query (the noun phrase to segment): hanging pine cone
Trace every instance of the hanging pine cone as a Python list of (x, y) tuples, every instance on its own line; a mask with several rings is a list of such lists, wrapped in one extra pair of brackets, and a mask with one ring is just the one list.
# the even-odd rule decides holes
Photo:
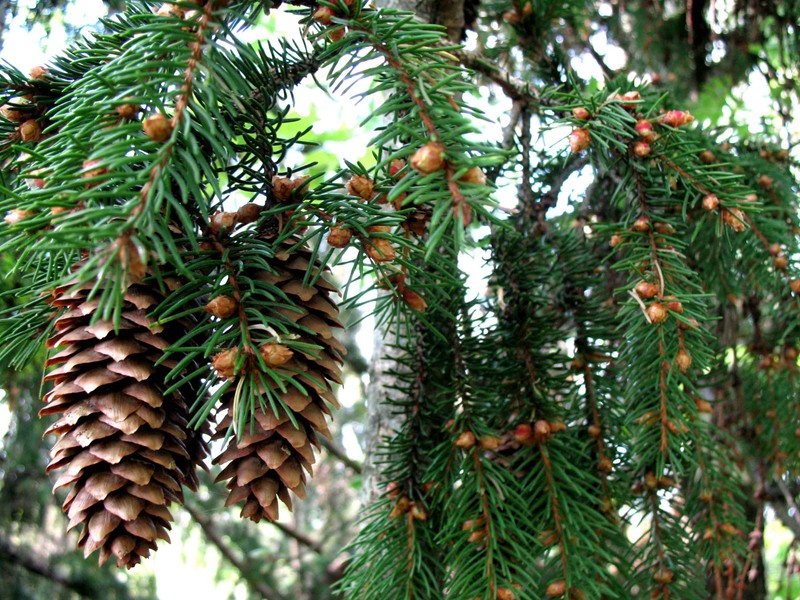
[[(315, 459), (313, 446), (318, 447), (317, 433), (330, 438), (325, 416), (331, 413), (326, 403), (338, 406), (329, 382), (341, 383), (341, 362), (345, 349), (333, 336), (331, 327), (340, 327), (337, 308), (329, 295), (337, 289), (321, 275), (309, 286), (304, 285), (303, 280), (313, 258), (307, 249), (296, 249), (290, 253), (286, 251), (295, 241), (289, 240), (272, 262), (273, 272), (262, 271), (255, 273), (252, 278), (277, 286), (291, 299), (295, 301), (298, 311), (293, 311), (283, 306), (270, 309), (274, 316), (282, 315), (294, 329), (298, 341), (322, 346), (317, 355), (295, 351), (289, 356), (286, 348), (272, 344), (261, 347), (263, 360), (275, 371), (293, 379), (297, 386), (286, 384), (284, 392), (269, 378), (263, 378), (273, 384), (269, 396), (279, 397), (299, 427), (295, 426), (287, 411), (273, 412), (265, 389), (261, 388), (262, 402), (256, 402), (254, 418), (237, 437), (232, 435), (225, 451), (213, 461), (225, 465), (216, 481), (228, 480), (227, 486), (230, 492), (225, 506), (243, 502), (241, 516), (257, 522), (264, 518), (275, 521), (279, 515), (278, 498), (291, 510), (290, 490), (301, 499), (305, 497), (306, 470), (310, 476)], [(234, 381), (223, 401), (223, 414), (215, 438), (224, 438), (233, 421), (233, 408), (236, 385)]]
[(55, 290), (52, 305), (69, 309), (55, 321), (56, 334), (48, 341), (49, 348), (67, 346), (47, 361), (47, 366), (60, 365), (45, 377), (56, 385), (44, 398), (46, 403), (39, 416), (62, 414), (61, 418), (46, 431), (60, 435), (47, 470), (64, 469), (53, 488), (72, 486), (62, 506), (69, 516), (69, 530), (82, 523), (78, 546), (83, 548), (86, 556), (99, 549), (101, 565), (113, 554), (118, 566), (132, 568), (156, 548), (156, 539), (170, 540), (167, 531), (172, 520), (167, 504), (183, 500), (181, 484), (195, 490), (198, 483), (194, 468), (207, 456), (207, 445), (198, 431), (189, 430), (187, 402), (176, 392), (164, 396), (165, 377), (175, 363), (168, 360), (156, 365), (165, 348), (179, 336), (179, 324), (166, 327), (154, 326), (146, 314), (163, 298), (156, 290), (142, 283), (131, 284), (126, 291), (119, 330), (115, 333), (112, 321), (91, 319), (99, 301), (86, 299), (94, 282), (74, 290), (69, 284)]

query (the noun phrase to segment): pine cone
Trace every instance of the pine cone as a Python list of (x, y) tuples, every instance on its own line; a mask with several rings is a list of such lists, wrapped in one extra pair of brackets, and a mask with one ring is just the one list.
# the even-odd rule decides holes
[(44, 398), (46, 404), (39, 416), (61, 413), (61, 418), (46, 431), (60, 436), (52, 451), (48, 471), (65, 468), (53, 488), (72, 486), (62, 507), (69, 515), (68, 530), (83, 523), (78, 544), (87, 556), (99, 548), (101, 565), (113, 554), (118, 566), (133, 567), (156, 548), (156, 539), (170, 540), (167, 531), (172, 520), (167, 504), (183, 500), (181, 484), (195, 490), (198, 483), (194, 468), (207, 456), (207, 445), (200, 432), (188, 429), (188, 407), (178, 391), (165, 396), (165, 377), (175, 363), (168, 360), (156, 365), (164, 350), (180, 333), (180, 324), (167, 327), (153, 326), (146, 313), (163, 298), (149, 286), (134, 282), (127, 289), (118, 333), (111, 321), (91, 319), (99, 301), (87, 299), (92, 283), (73, 290), (69, 284), (56, 289), (52, 304), (70, 309), (55, 320), (56, 333), (48, 342), (48, 347), (67, 346), (47, 361), (47, 366), (60, 365), (45, 377), (56, 385)]
[[(338, 407), (330, 382), (341, 383), (341, 362), (345, 349), (333, 336), (331, 327), (341, 327), (338, 318), (338, 309), (328, 295), (337, 289), (321, 275), (309, 286), (302, 285), (312, 257), (307, 248), (291, 252), (278, 252), (272, 264), (273, 272), (261, 271), (253, 274), (253, 278), (278, 286), (289, 298), (295, 300), (300, 312), (292, 311), (282, 306), (269, 309), (273, 314), (283, 315), (294, 328), (300, 342), (322, 346), (316, 356), (295, 351), (292, 357), (280, 366), (272, 366), (274, 370), (292, 378), (303, 391), (292, 385), (286, 385), (286, 392), (273, 385), (269, 395), (279, 397), (299, 426), (295, 427), (287, 411), (279, 409), (277, 415), (271, 410), (269, 398), (262, 388), (262, 402), (257, 402), (253, 422), (246, 424), (238, 439), (232, 435), (225, 451), (213, 461), (226, 465), (216, 481), (230, 480), (226, 484), (230, 492), (225, 506), (243, 502), (241, 516), (257, 522), (264, 518), (275, 521), (279, 515), (277, 497), (291, 510), (290, 490), (301, 499), (305, 497), (306, 470), (311, 476), (315, 457), (313, 447), (318, 446), (317, 433), (330, 438), (325, 416), (331, 414), (326, 402)], [(224, 398), (223, 413), (215, 438), (224, 438), (233, 419), (234, 382)]]

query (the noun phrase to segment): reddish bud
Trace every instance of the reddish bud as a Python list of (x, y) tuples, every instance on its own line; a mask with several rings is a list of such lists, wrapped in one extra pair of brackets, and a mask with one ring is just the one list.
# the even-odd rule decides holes
[(598, 470), (603, 473), (608, 474), (613, 470), (613, 465), (612, 460), (608, 457), (604, 455), (598, 463)]
[(591, 115), (589, 111), (584, 107), (577, 107), (572, 110), (573, 115), (576, 119), (585, 121), (590, 119)]
[(523, 423), (516, 426), (513, 435), (515, 441), (524, 445), (531, 445), (535, 442), (533, 429), (529, 423)]
[(481, 437), (478, 442), (480, 447), (486, 450), (495, 450), (500, 447), (501, 443), (501, 439), (495, 436), (487, 435)]
[(540, 443), (546, 440), (551, 434), (551, 430), (550, 423), (544, 420), (538, 420), (534, 425), (534, 442)]
[(644, 140), (649, 142), (655, 139), (655, 132), (652, 125), (651, 121), (643, 119), (636, 122), (635, 129), (638, 135)]
[(713, 413), (713, 407), (711, 403), (702, 398), (696, 397), (694, 400), (698, 413), (711, 414)]
[(776, 256), (773, 260), (773, 264), (776, 269), (783, 270), (787, 268), (789, 264), (788, 259), (784, 256)]
[(337, 42), (343, 39), (345, 35), (346, 31), (345, 27), (337, 27), (333, 28), (329, 28), (326, 34), (329, 40), (333, 43)]
[(792, 292), (796, 294), (800, 294), (800, 279), (795, 279), (790, 281), (790, 288)]
[(602, 435), (601, 427), (597, 425), (593, 424), (587, 428), (587, 432), (590, 437), (594, 438), (598, 438)]
[(46, 67), (42, 66), (34, 66), (30, 71), (30, 79), (35, 80), (39, 80), (44, 79), (48, 71)]
[(646, 217), (641, 217), (636, 219), (631, 227), (632, 230), (638, 232), (642, 233), (646, 233), (650, 231), (651, 225), (650, 220)]
[(673, 110), (666, 113), (660, 118), (660, 122), (671, 127), (676, 128), (692, 123), (694, 121), (694, 117), (687, 111)]
[(621, 236), (617, 234), (614, 234), (611, 238), (609, 243), (610, 243), (611, 248), (614, 248), (619, 245), (623, 241)]
[(774, 179), (766, 175), (761, 175), (757, 181), (759, 186), (766, 190), (772, 190), (774, 183)]
[(572, 131), (569, 136), (570, 151), (573, 153), (578, 153), (584, 151), (589, 147), (591, 140), (590, 131), (584, 128), (579, 128)]
[(662, 585), (666, 585), (672, 582), (674, 578), (674, 572), (668, 569), (659, 569), (653, 576), (654, 581)]
[(405, 168), (406, 164), (405, 160), (399, 159), (393, 159), (390, 164), (389, 169), (389, 174), (391, 177), (395, 177)]

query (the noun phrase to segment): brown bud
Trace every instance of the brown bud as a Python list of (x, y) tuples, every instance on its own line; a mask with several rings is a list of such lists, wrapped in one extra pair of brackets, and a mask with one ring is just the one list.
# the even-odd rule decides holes
[(613, 464), (611, 459), (607, 456), (603, 456), (598, 464), (598, 470), (603, 473), (608, 474), (613, 470)]
[(722, 218), (724, 223), (736, 232), (741, 232), (745, 230), (746, 226), (744, 222), (744, 216), (741, 210), (734, 208), (729, 209), (723, 209), (722, 214)]
[(406, 162), (402, 159), (393, 159), (389, 166), (389, 177), (397, 177), (400, 172), (405, 168)]
[(404, 303), (412, 309), (423, 314), (425, 312), (427, 305), (423, 297), (408, 288), (404, 288), (401, 293)]
[(423, 521), (427, 520), (428, 516), (426, 511), (423, 506), (416, 502), (412, 502), (410, 510), (411, 515), (414, 519)]
[(423, 174), (429, 174), (440, 170), (444, 167), (445, 161), (443, 155), (445, 148), (440, 142), (429, 142), (417, 150), (412, 156), (410, 162), (413, 169)]
[(635, 291), (640, 298), (647, 299), (651, 299), (655, 297), (658, 293), (658, 286), (654, 283), (642, 281), (635, 286)]
[(465, 431), (460, 434), (455, 441), (455, 445), (461, 448), (468, 449), (473, 448), (476, 442), (476, 438), (474, 434), (469, 431)]
[(551, 434), (551, 430), (549, 422), (539, 419), (534, 425), (534, 438), (535, 442), (540, 443), (546, 440)]
[(598, 438), (600, 437), (602, 432), (600, 426), (593, 424), (588, 427), (587, 432), (590, 437), (594, 438)]
[(702, 201), (702, 205), (703, 209), (710, 212), (716, 210), (719, 205), (719, 200), (717, 196), (713, 194), (709, 194), (704, 197)]
[(386, 493), (389, 498), (393, 499), (397, 499), (399, 496), (401, 491), (401, 487), (398, 483), (393, 481), (388, 484), (386, 489)]
[(221, 377), (228, 379), (234, 379), (235, 375), (235, 365), (238, 354), (238, 348), (233, 348), (219, 352), (213, 357), (212, 364), (213, 367)]
[(42, 128), (36, 119), (29, 119), (24, 122), (18, 127), (18, 131), (23, 142), (36, 142), (40, 141), (42, 134)]
[(326, 6), (319, 6), (313, 14), (312, 19), (321, 24), (326, 26), (331, 25), (335, 13), (330, 7)]
[(577, 128), (570, 133), (569, 138), (570, 151), (573, 153), (578, 153), (584, 151), (589, 147), (591, 140), (591, 136), (589, 130), (584, 128)]
[(769, 246), (768, 250), (770, 255), (772, 256), (776, 256), (780, 254), (781, 252), (781, 248), (780, 244), (776, 243), (774, 243)]
[(698, 495), (699, 500), (702, 502), (707, 503), (711, 503), (713, 499), (713, 494), (711, 491), (705, 490)]
[(496, 594), (496, 600), (515, 600), (516, 596), (513, 590), (509, 588), (498, 588)]
[(611, 237), (610, 241), (610, 245), (612, 249), (619, 245), (623, 241), (621, 236), (617, 234), (615, 234)]
[(290, 199), (293, 188), (292, 181), (285, 177), (273, 176), (271, 183), (272, 185), (272, 194), (278, 202), (284, 202)]
[(478, 442), (479, 446), (484, 449), (489, 450), (496, 450), (501, 444), (501, 439), (495, 436), (487, 435), (481, 437)]
[(649, 143), (645, 141), (638, 141), (633, 144), (633, 151), (634, 155), (640, 158), (644, 158), (650, 155), (651, 151), (651, 147)]
[(369, 240), (365, 245), (365, 250), (368, 257), (375, 262), (388, 262), (394, 260), (396, 256), (396, 252), (389, 241), (389, 240), (381, 238), (375, 238)]
[(519, 24), (522, 20), (522, 14), (515, 10), (511, 10), (513, 11), (508, 11), (503, 14), (503, 20), (507, 23), (511, 25), (515, 25)]
[(682, 373), (686, 373), (692, 365), (692, 358), (690, 354), (685, 351), (686, 350), (680, 349), (676, 356), (675, 361)]
[(136, 116), (140, 110), (140, 106), (133, 104), (123, 104), (115, 107), (115, 111), (119, 117), (123, 119), (132, 120), (136, 118)]
[(579, 120), (587, 120), (591, 118), (591, 114), (587, 108), (583, 107), (577, 107), (572, 110), (573, 117)]
[(481, 541), (486, 535), (485, 530), (479, 530), (471, 532), (467, 539), (467, 543), (477, 543)]
[(164, 142), (169, 139), (172, 133), (173, 126), (169, 118), (162, 113), (157, 113), (149, 115), (143, 122), (142, 125), (144, 131), (148, 138), (156, 142)]
[(657, 489), (657, 479), (652, 471), (645, 474), (645, 484), (647, 488), (653, 489)]
[(787, 268), (789, 264), (787, 257), (780, 255), (782, 256), (776, 256), (773, 260), (773, 264), (776, 269), (783, 270)]
[(349, 194), (359, 197), (364, 200), (370, 200), (374, 193), (374, 188), (373, 181), (364, 175), (355, 175), (346, 183), (345, 187)]
[(308, 191), (308, 182), (310, 179), (310, 175), (302, 175), (295, 177), (291, 180), (292, 192), (297, 195), (302, 195)]
[(646, 233), (650, 231), (651, 225), (650, 220), (646, 217), (641, 217), (636, 219), (631, 227), (632, 230), (638, 232), (642, 233)]
[(653, 576), (654, 581), (660, 584), (665, 585), (673, 582), (674, 574), (672, 570), (662, 568), (657, 571)]
[(701, 162), (705, 164), (711, 164), (716, 161), (716, 157), (714, 153), (710, 150), (703, 150), (699, 155)]
[(704, 530), (702, 538), (705, 541), (709, 541), (715, 539), (716, 535), (716, 534), (713, 528), (709, 527)]
[(537, 540), (545, 547), (550, 547), (554, 545), (558, 542), (558, 533), (554, 530), (549, 529), (541, 531), (537, 537)]
[(236, 213), (236, 220), (238, 223), (245, 224), (256, 222), (264, 208), (263, 206), (253, 203), (247, 203), (239, 208)]
[(236, 224), (236, 213), (217, 211), (211, 216), (210, 229), (212, 233), (216, 234), (220, 233), (223, 229), (230, 229)]
[[(82, 163), (82, 170), (83, 168), (82, 177), (85, 179), (91, 179), (108, 173), (109, 171), (107, 167), (100, 167), (101, 161), (99, 160), (87, 160)], [(94, 182), (88, 185), (97, 185), (98, 182)]]
[(238, 302), (233, 298), (226, 295), (220, 295), (209, 301), (205, 308), (206, 312), (216, 317), (225, 319), (234, 315), (238, 310)]
[(459, 181), (471, 184), (480, 185), (486, 185), (486, 176), (482, 169), (478, 167), (470, 167), (464, 175), (460, 177)]
[(408, 512), (410, 508), (410, 502), (408, 496), (402, 496), (397, 502), (390, 513), (389, 516), (390, 519), (398, 517)]
[(19, 209), (14, 209), (5, 214), (4, 221), (10, 226), (15, 225), (24, 219), (29, 217), (36, 213), (32, 211)]
[(650, 321), (653, 324), (660, 324), (667, 320), (669, 314), (667, 308), (662, 304), (658, 302), (655, 302), (647, 307), (646, 311)]
[(635, 109), (637, 105), (637, 101), (641, 99), (641, 94), (637, 91), (628, 91), (622, 95), (622, 100), (626, 101), (622, 103), (623, 108), (630, 109)]
[(42, 66), (34, 66), (30, 71), (30, 79), (35, 80), (39, 80), (44, 79), (48, 71), (46, 67)]
[(549, 424), (551, 433), (553, 434), (561, 432), (567, 430), (567, 426), (564, 422), (560, 420), (550, 421)]
[(259, 348), (259, 352), (266, 364), (271, 367), (278, 367), (284, 365), (292, 358), (294, 354), (292, 350), (285, 346), (280, 344), (272, 344), (268, 343), (263, 345)]
[(563, 596), (566, 592), (567, 588), (566, 581), (560, 580), (552, 583), (548, 585), (545, 591), (546, 596), (551, 597), (559, 597)]
[(348, 228), (338, 226), (334, 226), (330, 228), (327, 240), (328, 245), (334, 248), (345, 248), (350, 242), (352, 238), (352, 231)]
[(795, 279), (790, 281), (790, 288), (792, 292), (796, 294), (800, 294), (800, 279)]
[(698, 413), (710, 414), (713, 413), (713, 408), (712, 404), (704, 399), (700, 398), (694, 398), (695, 405), (697, 409)]
[(330, 42), (335, 43), (342, 40), (346, 33), (346, 27), (331, 27), (327, 30), (326, 34)]
[(14, 122), (20, 123), (27, 120), (28, 113), (12, 107), (8, 105), (5, 105), (0, 108), (0, 113), (3, 117), (9, 121)]
[(759, 186), (766, 190), (772, 190), (774, 183), (774, 179), (766, 175), (761, 175), (757, 181)]
[(684, 314), (684, 307), (681, 302), (674, 299), (674, 296), (668, 298), (666, 297), (663, 299), (669, 300), (666, 305), (667, 309), (678, 314)]

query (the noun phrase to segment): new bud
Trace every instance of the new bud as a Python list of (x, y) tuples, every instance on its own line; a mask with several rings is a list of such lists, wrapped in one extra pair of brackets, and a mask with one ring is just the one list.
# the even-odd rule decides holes
[(445, 148), (440, 142), (429, 142), (417, 150), (411, 157), (411, 167), (422, 174), (429, 174), (440, 170), (444, 167), (445, 161), (443, 155)]
[(591, 140), (590, 131), (584, 128), (579, 128), (572, 131), (569, 136), (570, 151), (573, 153), (578, 153), (584, 151), (589, 147)]

